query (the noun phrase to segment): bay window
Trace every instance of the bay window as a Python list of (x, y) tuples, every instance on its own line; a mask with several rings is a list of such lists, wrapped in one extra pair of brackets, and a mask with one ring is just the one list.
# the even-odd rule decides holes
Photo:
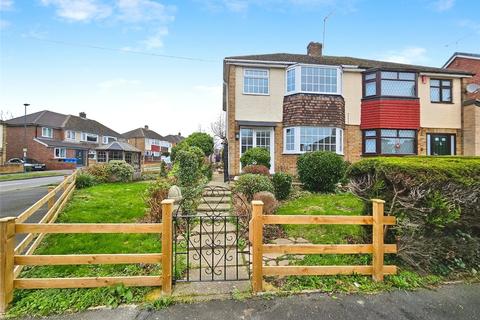
[(382, 71), (374, 71), (372, 72), (368, 72), (364, 74), (363, 83), (364, 83), (363, 90), (364, 97), (384, 96), (399, 97), (404, 97), (417, 98), (417, 80), (416, 73), (412, 72)]
[(341, 71), (340, 67), (309, 65), (295, 65), (288, 68), (286, 74), (286, 90), (287, 94), (302, 93), (327, 94), (341, 94)]
[(363, 130), (363, 153), (366, 155), (376, 155), (380, 154), (385, 155), (409, 155), (416, 154), (417, 135), (415, 130), (395, 129), (372, 129), (372, 130)]
[(322, 127), (302, 126), (297, 127), (284, 128), (284, 153), (295, 154), (316, 151), (330, 151), (339, 154), (343, 154), (343, 130), (340, 128)]

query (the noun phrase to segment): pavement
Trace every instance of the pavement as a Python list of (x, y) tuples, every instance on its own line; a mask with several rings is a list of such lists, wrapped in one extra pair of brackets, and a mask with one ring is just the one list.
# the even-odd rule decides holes
[[(443, 286), (434, 290), (423, 289), (413, 292), (398, 290), (373, 295), (361, 294), (349, 294), (330, 295), (318, 293), (295, 295), (284, 297), (273, 297), (269, 296), (257, 297), (245, 300), (218, 300), (189, 304), (177, 304), (158, 311), (149, 311), (132, 306), (121, 307), (116, 309), (99, 309), (73, 314), (43, 318), (50, 320), (61, 320), (65, 319), (78, 320), (154, 320), (158, 319), (167, 320), (194, 319), (199, 320), (226, 319), (230, 320), (241, 319), (263, 319), (267, 320), (294, 319), (350, 319), (354, 320), (363, 319), (408, 320), (472, 320), (480, 319), (480, 284), (456, 284)], [(34, 318), (22, 318), (26, 320)]]

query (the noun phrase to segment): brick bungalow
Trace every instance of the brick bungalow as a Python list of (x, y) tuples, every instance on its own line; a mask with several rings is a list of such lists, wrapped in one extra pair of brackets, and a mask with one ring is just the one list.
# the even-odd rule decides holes
[[(7, 126), (6, 141), (6, 151), (7, 159), (16, 158), (23, 158), (23, 148), (27, 147), (27, 157), (45, 163), (48, 170), (59, 169), (71, 169), (96, 163), (97, 157), (96, 147), (109, 144), (113, 141), (123, 139), (122, 135), (117, 132), (94, 120), (87, 118), (85, 113), (81, 112), (78, 116), (61, 114), (47, 110), (43, 110), (24, 116), (19, 117), (6, 121)], [(26, 119), (26, 137), (24, 133), (24, 123)]]
[(146, 125), (142, 128), (138, 128), (122, 134), (127, 139), (128, 143), (134, 146), (141, 151), (145, 161), (157, 161), (161, 160), (161, 155), (171, 151), (172, 143), (162, 136), (156, 132), (150, 129), (148, 125)]

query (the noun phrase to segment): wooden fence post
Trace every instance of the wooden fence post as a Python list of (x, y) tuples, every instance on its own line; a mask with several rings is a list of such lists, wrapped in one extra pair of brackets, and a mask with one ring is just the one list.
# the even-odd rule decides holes
[(172, 242), (172, 216), (174, 201), (173, 199), (166, 199), (162, 201), (162, 268), (162, 292), (167, 295), (170, 295), (172, 291), (172, 260), (173, 256), (172, 253), (173, 249)]
[(372, 199), (373, 221), (373, 236), (372, 234), (373, 242), (373, 253), (372, 262), (373, 272), (372, 274), (374, 281), (383, 281), (384, 277), (383, 267), (384, 265), (384, 226), (383, 222), (384, 210), (384, 205), (385, 201), (378, 199)]
[(264, 203), (261, 201), (252, 201), (252, 224), (253, 230), (252, 234), (253, 242), (252, 246), (253, 250), (252, 255), (253, 270), (252, 279), (252, 288), (254, 293), (262, 291), (263, 283), (263, 276), (262, 272), (263, 262), (263, 255), (262, 251), (263, 243), (263, 222), (262, 218), (263, 212), (263, 207)]
[[(67, 192), (66, 191), (68, 187), (68, 183), (65, 183), (63, 187), (63, 192)], [(68, 179), (69, 177), (68, 175), (64, 175), (64, 181)]]
[[(55, 200), (55, 195), (49, 199), (48, 204), (48, 210), (49, 210), (54, 206), (56, 199)], [(48, 189), (48, 193), (52, 192), (55, 188), (54, 186), (49, 186)]]
[(15, 227), (15, 217), (0, 218), (0, 314), (4, 314), (9, 304), (13, 299), (14, 264)]

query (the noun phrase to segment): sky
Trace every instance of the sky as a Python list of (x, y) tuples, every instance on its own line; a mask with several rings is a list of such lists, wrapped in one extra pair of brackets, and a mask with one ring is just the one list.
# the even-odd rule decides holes
[(28, 113), (46, 109), (67, 114), (87, 113), (87, 117), (99, 121), (121, 133), (146, 125), (163, 135), (181, 133), (185, 135), (198, 130), (209, 132), (210, 124), (222, 113), (222, 60), (227, 56), (281, 52), (305, 53), (309, 41), (323, 41), (323, 19), (328, 16), (325, 35), (324, 54), (375, 59), (440, 67), (455, 51), (480, 53), (480, 0), (470, 0), (214, 0), (169, 1), (159, 0), (0, 0), (0, 110), (3, 115), (22, 116), (24, 103), (29, 103)]

